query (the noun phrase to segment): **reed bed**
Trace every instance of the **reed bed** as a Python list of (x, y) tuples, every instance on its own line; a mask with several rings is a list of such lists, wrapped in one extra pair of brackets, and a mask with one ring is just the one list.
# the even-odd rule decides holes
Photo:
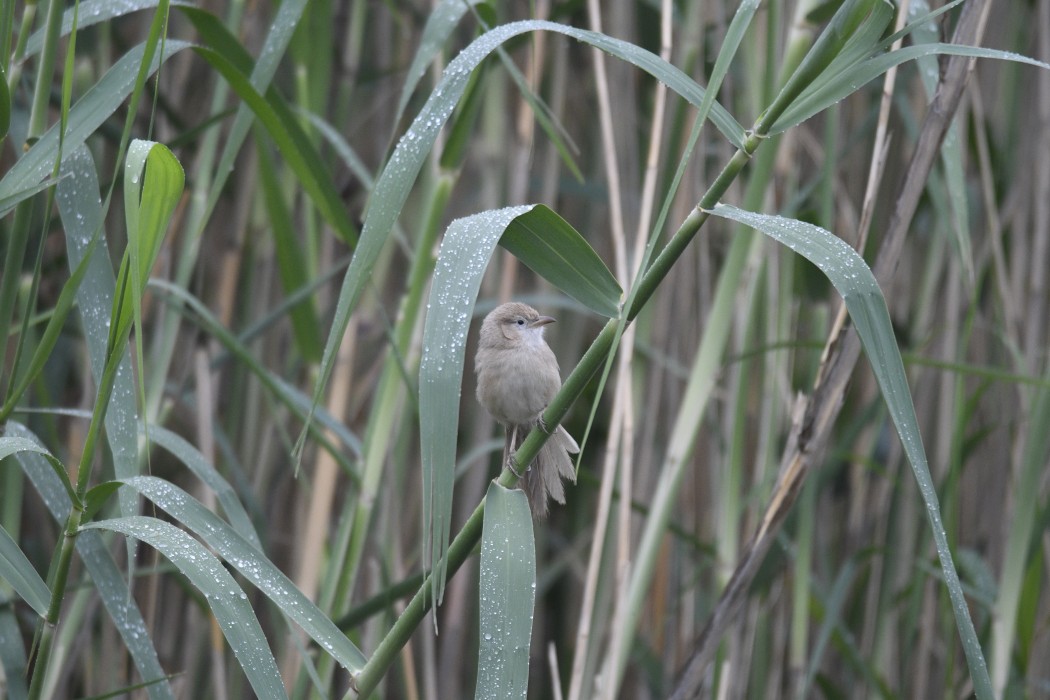
[[(107, 697), (664, 698), (1034, 698), (1050, 696), (1047, 474), (1050, 440), (1050, 0), (1017, 3), (851, 0), (841, 3), (420, 2), (84, 0), (1, 5), (0, 176), (0, 466), (0, 697)], [(562, 422), (583, 446), (567, 504), (533, 522), (510, 470), (500, 469), (504, 435), (474, 400), (473, 354), (480, 317), (506, 299), (524, 300), (558, 320), (546, 331), (566, 383), (544, 418)], [(516, 456), (527, 464), (547, 435), (535, 429)]]

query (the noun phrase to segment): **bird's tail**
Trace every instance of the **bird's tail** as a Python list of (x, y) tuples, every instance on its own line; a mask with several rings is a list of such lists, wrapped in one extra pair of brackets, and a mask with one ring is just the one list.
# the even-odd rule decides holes
[(545, 442), (536, 459), (523, 476), (524, 487), (535, 518), (545, 518), (548, 511), (548, 496), (561, 504), (565, 504), (565, 491), (562, 479), (576, 483), (576, 474), (571, 455), (579, 453), (579, 446), (569, 433), (560, 424), (554, 434)]

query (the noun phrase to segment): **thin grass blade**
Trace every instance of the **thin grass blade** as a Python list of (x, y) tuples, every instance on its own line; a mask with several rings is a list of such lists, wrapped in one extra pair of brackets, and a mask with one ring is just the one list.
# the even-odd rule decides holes
[(11, 109), (11, 105), (10, 92), (7, 83), (7, 78), (4, 68), (0, 66), (0, 143), (7, 135), (10, 127)]
[[(67, 151), (84, 142), (87, 137), (95, 133), (104, 122), (111, 117), (129, 95), (134, 87), (145, 50), (144, 43), (130, 50), (96, 83), (85, 94), (70, 110), (67, 130), (64, 137), (63, 148)], [(0, 201), (34, 186), (51, 173), (59, 143), (59, 125), (56, 124), (43, 134), (27, 153), (12, 166), (0, 181)], [(156, 71), (160, 64), (191, 45), (187, 42), (169, 39), (164, 44), (163, 53), (156, 58), (150, 68), (150, 74)]]
[(938, 43), (912, 46), (907, 46), (895, 51), (878, 55), (860, 62), (835, 75), (833, 79), (821, 82), (804, 91), (775, 123), (770, 132), (774, 134), (780, 133), (802, 122), (848, 96), (884, 73), (892, 67), (927, 56), (940, 55), (952, 55), (1013, 61), (1050, 70), (1050, 64), (1015, 53), (987, 48)]
[[(46, 615), (51, 594), (46, 584), (7, 531), (0, 525), (0, 578), (4, 579), (25, 602), (41, 617)], [(8, 438), (0, 438), (1, 441)]]
[[(975, 277), (969, 216), (969, 200), (965, 178), (962, 141), (959, 136), (959, 122), (955, 119), (946, 134), (940, 150), (941, 158), (951, 214), (947, 234), (953, 243), (960, 258), (968, 280), (973, 284)], [(940, 77), (940, 70), (936, 56), (927, 56), (916, 59), (920, 76), (928, 99), (933, 99)], [(936, 43), (940, 38), (937, 25), (928, 21), (915, 23), (910, 34), (913, 43), (920, 44)], [(929, 13), (928, 0), (913, 0), (908, 6), (909, 18), (917, 19)]]
[(393, 124), (395, 128), (399, 124), (411, 97), (430, 64), (442, 49), (462, 18), (469, 10), (471, 6), (476, 4), (482, 0), (441, 0), (428, 17), (417, 49), (406, 75)]
[[(67, 154), (62, 165), (62, 179), (56, 191), (56, 200), (65, 235), (66, 250), (71, 270), (84, 265), (86, 269), (83, 280), (77, 290), (76, 299), (93, 378), (100, 383), (104, 369), (115, 283), (105, 237), (101, 233), (103, 222), (99, 183), (92, 155), (85, 145), (79, 145)], [(107, 441), (112, 455), (114, 473), (121, 478), (136, 475), (139, 469), (135, 398), (130, 355), (125, 352), (118, 368), (105, 421)], [(137, 503), (131, 494), (121, 496), (122, 515), (134, 514)]]
[[(228, 329), (215, 316), (201, 301), (183, 289), (165, 280), (154, 279), (149, 282), (150, 288), (161, 292), (172, 300), (173, 305), (195, 322), (254, 374), (266, 388), (285, 405), (301, 417), (305, 417), (310, 409), (310, 400), (295, 387), (286, 382), (269, 369)], [(361, 443), (358, 437), (323, 409), (315, 409), (315, 417), (323, 430), (316, 430), (316, 436), (353, 478), (357, 476), (357, 470), (351, 461), (347, 459), (343, 449), (336, 447), (322, 434), (326, 431), (339, 438), (339, 442), (354, 456), (361, 456)]]
[[(278, 180), (278, 170), (267, 145), (259, 138), (255, 138), (259, 161), (259, 181), (270, 222), (275, 248), (275, 256), (282, 286), (286, 293), (291, 293), (307, 285), (311, 278), (304, 258), (303, 247), (290, 209)], [(322, 350), (321, 343), (322, 332), (312, 298), (308, 296), (289, 308), (288, 313), (291, 320), (297, 347), (306, 362), (315, 363), (320, 360)]]
[(370, 191), (374, 188), (375, 178), (365, 163), (339, 131), (328, 122), (316, 114), (309, 113), (305, 115), (312, 125), (328, 143), (343, 163), (358, 179), (365, 190)]

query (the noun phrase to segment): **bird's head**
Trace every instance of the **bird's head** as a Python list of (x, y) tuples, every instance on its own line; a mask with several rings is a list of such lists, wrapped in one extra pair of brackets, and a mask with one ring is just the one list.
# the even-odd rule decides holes
[(498, 307), (485, 318), (481, 331), (481, 342), (500, 346), (506, 345), (515, 346), (544, 344), (543, 331), (546, 325), (555, 322), (554, 318), (542, 315), (529, 305), (517, 302), (509, 302)]

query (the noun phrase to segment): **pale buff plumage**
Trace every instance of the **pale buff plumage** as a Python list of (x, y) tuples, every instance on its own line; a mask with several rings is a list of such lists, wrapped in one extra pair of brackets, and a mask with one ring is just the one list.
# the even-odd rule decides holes
[[(540, 423), (540, 416), (560, 388), (561, 381), (557, 359), (543, 337), (544, 327), (555, 319), (542, 315), (526, 304), (512, 302), (501, 305), (487, 315), (482, 324), (475, 366), (477, 377), (477, 398), (484, 408), (507, 429), (504, 464), (531, 429)], [(558, 426), (541, 450), (530, 468), (525, 471), (513, 464), (520, 475), (535, 516), (544, 517), (547, 511), (547, 495), (560, 503), (565, 503), (563, 478), (575, 482), (575, 472), (570, 455), (579, 452), (579, 446), (563, 427)]]

